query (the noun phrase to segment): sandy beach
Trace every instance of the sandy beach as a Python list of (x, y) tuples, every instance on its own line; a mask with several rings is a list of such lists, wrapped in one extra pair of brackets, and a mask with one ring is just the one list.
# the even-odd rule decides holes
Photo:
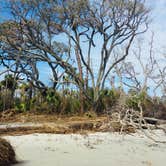
[[(36, 134), (17, 136), (4, 136), (13, 146), (16, 152), (17, 158), (20, 162), (17, 166), (93, 166), (109, 166), (107, 165), (116, 166), (166, 166), (166, 144), (158, 144), (149, 139), (140, 132), (134, 134), (128, 135), (120, 135), (117, 133), (95, 133), (86, 135), (72, 134), (67, 135), (59, 134)], [(155, 134), (156, 139), (165, 140), (166, 138), (165, 134), (160, 130), (156, 130), (154, 134)]]

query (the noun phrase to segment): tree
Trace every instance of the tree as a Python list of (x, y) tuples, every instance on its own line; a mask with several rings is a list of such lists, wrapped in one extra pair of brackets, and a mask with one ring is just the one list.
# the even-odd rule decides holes
[[(151, 116), (159, 118), (160, 117), (165, 116), (164, 114), (164, 110), (165, 110), (163, 105), (162, 100), (163, 99), (158, 96), (162, 95), (162, 90), (164, 89), (165, 73), (164, 75), (165, 69), (165, 65), (161, 65), (163, 64), (160, 62), (164, 60), (161, 55), (157, 52), (155, 51), (154, 42), (154, 34), (153, 32), (151, 38), (147, 45), (143, 40), (136, 42), (136, 47), (133, 48), (131, 52), (132, 57), (134, 57), (134, 61), (130, 58), (119, 63), (115, 68), (116, 72), (115, 73), (116, 77), (120, 77), (121, 84), (126, 88), (123, 89), (129, 89), (128, 92), (128, 98), (127, 105), (130, 107), (134, 108), (136, 110), (142, 110), (140, 114), (144, 113), (145, 116)], [(146, 51), (144, 48), (145, 44), (146, 46)], [(160, 56), (156, 56), (156, 54), (158, 55)]]
[[(45, 1), (31, 0), (27, 1), (9, 0), (9, 7), (13, 16), (12, 25), (11, 32), (7, 34), (5, 29), (2, 33), (1, 42), (10, 47), (1, 47), (8, 55), (11, 54), (11, 49), (15, 51), (14, 58), (10, 58), (16, 62), (16, 58), (21, 56), (20, 60), (29, 65), (28, 61), (42, 61), (47, 62), (52, 71), (57, 84), (58, 82), (56, 68), (59, 67), (61, 72), (69, 75), (74, 83), (80, 91), (80, 99), (83, 113), (84, 100), (85, 100), (92, 104), (94, 110), (98, 110), (101, 93), (105, 86), (106, 81), (111, 70), (120, 62), (125, 59), (129, 52), (130, 47), (135, 37), (140, 34), (146, 32), (148, 25), (148, 16), (149, 10), (144, 5), (144, 0), (102, 0), (93, 1), (87, 0), (83, 1), (79, 0), (75, 1), (75, 0), (62, 1), (56, 0)], [(113, 51), (123, 45), (124, 47), (123, 53), (114, 61), (112, 61)], [(97, 48), (98, 51), (97, 58), (100, 63), (97, 65), (98, 69), (94, 71), (94, 67), (92, 63), (95, 57), (94, 53)], [(87, 90), (91, 86), (94, 94), (92, 97), (88, 96)], [(32, 78), (32, 80), (37, 80), (37, 78)]]
[(0, 93), (1, 91), (0, 97), (1, 99), (0, 100), (2, 100), (3, 106), (3, 110), (8, 109), (6, 108), (11, 108), (13, 106), (14, 100), (15, 91), (17, 87), (18, 83), (17, 80), (18, 82), (17, 78), (10, 74), (6, 75), (5, 75), (4, 79), (1, 81), (0, 82)]

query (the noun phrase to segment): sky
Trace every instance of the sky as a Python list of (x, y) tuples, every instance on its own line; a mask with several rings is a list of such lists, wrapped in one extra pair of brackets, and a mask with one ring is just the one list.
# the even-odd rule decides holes
[[(152, 21), (151, 22), (149, 26), (149, 30), (144, 34), (145, 43), (147, 43), (150, 41), (152, 32), (154, 32), (154, 49), (160, 54), (156, 55), (159, 59), (160, 58), (159, 56), (166, 51), (166, 0), (146, 0), (146, 5), (152, 9), (150, 15)], [(48, 79), (49, 81), (51, 77), (50, 70), (46, 65), (42, 65), (41, 68), (42, 73), (41, 78), (46, 83), (48, 83)], [(2, 5), (3, 7), (4, 0), (0, 0), (0, 22), (6, 17), (10, 17), (5, 13), (6, 14), (2, 14), (3, 9)], [(159, 65), (165, 66), (166, 64), (166, 62), (164, 61), (159, 62), (162, 63)], [(128, 58), (134, 63), (135, 60), (130, 56)], [(97, 60), (96, 58), (95, 61), (93, 63), (94, 65)], [(1, 67), (0, 70), (2, 70)], [(138, 69), (139, 71), (139, 68)]]
[(148, 37), (148, 36), (151, 30), (152, 32), (153, 30), (155, 37), (155, 42), (157, 47), (166, 47), (166, 38), (165, 40), (166, 34), (166, 0), (147, 0), (147, 5), (151, 7), (152, 8), (151, 15), (152, 21), (149, 27), (149, 32), (146, 37)]
[[(162, 54), (166, 54), (166, 0), (147, 0), (147, 7), (148, 5), (151, 9), (150, 18), (151, 16), (151, 22), (148, 30), (144, 35), (145, 41), (143, 42), (147, 44), (151, 41), (152, 31), (154, 34), (154, 39), (153, 48), (155, 53), (154, 54), (156, 59), (158, 59), (160, 64), (158, 64), (162, 67), (166, 66), (166, 58), (163, 58)], [(149, 48), (148, 44), (147, 47), (145, 45), (144, 47), (145, 51), (148, 51), (147, 48)], [(153, 84), (151, 81), (150, 85), (153, 86)], [(146, 56), (146, 52), (145, 52), (144, 56)], [(147, 63), (149, 63), (148, 62), (144, 62)], [(129, 58), (131, 58), (130, 56)], [(145, 60), (146, 61), (146, 57)], [(134, 63), (134, 60), (133, 61)]]

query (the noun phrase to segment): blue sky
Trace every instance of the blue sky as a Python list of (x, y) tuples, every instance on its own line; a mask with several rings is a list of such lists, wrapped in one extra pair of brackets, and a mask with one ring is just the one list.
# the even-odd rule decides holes
[[(166, 42), (165, 36), (166, 38), (166, 0), (147, 0), (148, 7), (149, 5), (152, 9), (151, 13), (152, 23), (151, 23), (149, 28), (149, 32), (152, 31), (155, 33), (155, 41), (157, 46), (162, 47), (166, 47), (166, 43), (165, 40)], [(148, 32), (147, 35), (148, 37)]]

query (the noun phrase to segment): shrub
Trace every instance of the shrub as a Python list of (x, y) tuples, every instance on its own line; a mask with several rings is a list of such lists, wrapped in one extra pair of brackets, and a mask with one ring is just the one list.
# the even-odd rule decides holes
[(13, 107), (13, 99), (11, 95), (11, 91), (6, 89), (7, 90), (1, 90), (0, 95), (0, 111), (10, 109)]
[(72, 96), (65, 96), (61, 98), (61, 104), (59, 110), (60, 108), (60, 113), (63, 114), (75, 114), (79, 112), (80, 108), (80, 103), (79, 99), (74, 96), (70, 95)]
[(138, 94), (136, 93), (131, 93), (128, 97), (126, 101), (126, 103), (127, 107), (132, 108), (135, 110), (140, 111), (139, 104), (141, 104), (141, 106), (144, 106), (146, 101), (147, 101), (148, 97), (146, 93), (147, 92), (143, 92), (139, 93)]
[(104, 110), (110, 110), (112, 107), (113, 106), (115, 105), (120, 96), (120, 92), (119, 91), (115, 89), (111, 89), (111, 90), (106, 89), (102, 91), (101, 94), (99, 104), (100, 111), (102, 114)]
[(8, 165), (16, 163), (15, 153), (11, 145), (5, 140), (1, 138), (0, 139), (0, 165), (3, 166), (8, 166)]

